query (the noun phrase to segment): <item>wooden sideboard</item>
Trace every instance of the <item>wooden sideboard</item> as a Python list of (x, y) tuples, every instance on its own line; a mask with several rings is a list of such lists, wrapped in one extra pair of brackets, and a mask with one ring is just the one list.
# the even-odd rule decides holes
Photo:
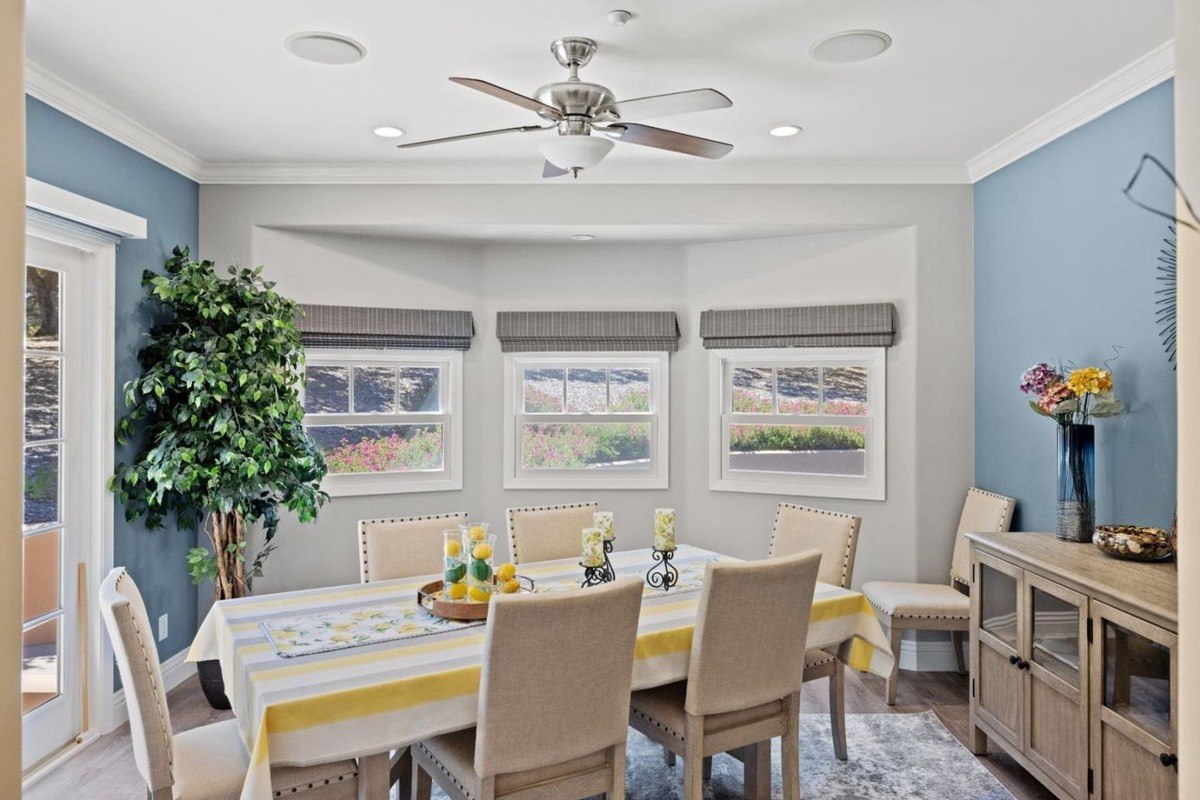
[(989, 739), (1015, 759), (1060, 799), (1173, 800), (1177, 797), (1176, 733), (1178, 664), (1176, 568), (1173, 563), (1148, 564), (1112, 559), (1089, 544), (1066, 543), (1046, 533), (967, 534), (971, 542), (970, 714), (973, 752), (985, 755)]

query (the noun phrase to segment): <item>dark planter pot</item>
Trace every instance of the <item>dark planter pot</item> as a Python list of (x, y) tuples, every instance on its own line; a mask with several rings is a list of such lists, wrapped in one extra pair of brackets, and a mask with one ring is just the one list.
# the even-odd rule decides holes
[(225, 693), (222, 670), (219, 661), (214, 659), (196, 662), (200, 684), (206, 699), (212, 708), (220, 710), (231, 710), (231, 704)]

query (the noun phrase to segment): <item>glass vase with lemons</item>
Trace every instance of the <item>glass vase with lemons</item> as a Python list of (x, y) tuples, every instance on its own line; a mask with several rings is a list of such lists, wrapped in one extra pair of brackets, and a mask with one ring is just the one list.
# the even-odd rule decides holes
[(456, 602), (464, 600), (467, 596), (468, 588), (466, 580), (467, 568), (467, 558), (462, 533), (458, 530), (443, 530), (443, 554), (444, 558), (443, 575), (443, 591), (445, 599)]

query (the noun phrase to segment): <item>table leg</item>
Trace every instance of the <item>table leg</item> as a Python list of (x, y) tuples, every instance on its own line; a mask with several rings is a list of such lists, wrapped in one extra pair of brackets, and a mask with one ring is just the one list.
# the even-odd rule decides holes
[(358, 796), (359, 800), (388, 800), (390, 785), (391, 758), (388, 752), (359, 757), (359, 775)]

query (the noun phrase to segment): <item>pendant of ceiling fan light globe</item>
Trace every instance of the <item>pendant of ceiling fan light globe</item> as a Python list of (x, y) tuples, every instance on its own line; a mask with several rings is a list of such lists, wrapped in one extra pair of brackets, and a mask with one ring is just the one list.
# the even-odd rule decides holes
[(614, 141), (606, 137), (583, 135), (560, 135), (547, 140), (539, 145), (539, 149), (547, 161), (559, 168), (567, 170), (587, 169), (598, 165), (614, 146)]

